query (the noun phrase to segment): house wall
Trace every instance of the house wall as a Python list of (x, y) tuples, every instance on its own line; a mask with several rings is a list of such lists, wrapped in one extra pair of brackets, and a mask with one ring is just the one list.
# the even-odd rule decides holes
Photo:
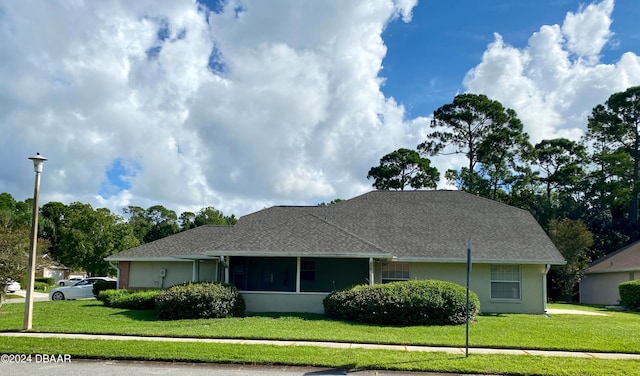
[(278, 292), (254, 292), (244, 291), (241, 293), (244, 298), (247, 312), (307, 312), (324, 314), (324, 309), (322, 302), (327, 293), (300, 293)]
[(65, 273), (67, 274), (69, 273), (68, 269), (64, 269), (52, 268), (45, 267), (41, 269), (36, 271), (36, 277), (52, 278), (56, 279), (55, 280), (56, 285), (58, 281), (62, 279), (65, 279)]
[[(543, 276), (545, 265), (520, 265), (520, 276), (521, 300), (505, 300), (491, 299), (491, 264), (473, 264), (470, 279), (470, 289), (477, 294), (481, 304), (481, 311), (487, 313), (495, 312), (504, 313), (519, 313), (542, 314), (545, 310)], [(466, 264), (458, 263), (409, 263), (409, 269), (410, 279), (431, 279), (448, 281), (456, 283), (462, 286), (466, 286)], [(381, 266), (376, 266), (376, 283), (381, 283)]]
[(640, 279), (640, 272), (611, 272), (607, 273), (588, 274), (582, 279), (579, 285), (580, 295), (580, 303), (586, 304), (607, 305), (618, 305), (620, 297), (618, 287), (620, 283), (626, 282), (631, 280)]
[[(128, 288), (132, 289), (139, 288), (156, 288), (169, 287), (178, 284), (193, 281), (193, 261), (188, 260), (184, 261), (161, 261), (157, 262), (137, 261), (133, 261), (129, 262), (128, 273), (126, 276), (121, 265), (121, 274), (120, 278), (121, 288)], [(199, 281), (217, 281), (217, 262), (207, 260), (200, 263)], [(164, 278), (161, 275), (161, 269), (166, 270)], [(124, 284), (126, 278), (128, 283)]]

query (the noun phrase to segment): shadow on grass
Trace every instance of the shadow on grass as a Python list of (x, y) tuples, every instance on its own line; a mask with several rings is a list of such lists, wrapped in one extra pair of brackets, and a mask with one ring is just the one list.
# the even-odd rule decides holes
[(246, 315), (245, 317), (260, 317), (278, 319), (298, 319), (308, 321), (327, 321), (332, 320), (322, 314), (310, 313), (286, 312), (253, 312)]
[(157, 316), (157, 310), (123, 310), (125, 311), (115, 312), (110, 315), (117, 315), (124, 316), (132, 320), (149, 322), (154, 321), (162, 321)]

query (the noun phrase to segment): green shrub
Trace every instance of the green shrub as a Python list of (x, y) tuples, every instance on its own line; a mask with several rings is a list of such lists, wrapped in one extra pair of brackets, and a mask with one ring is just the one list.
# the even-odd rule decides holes
[(243, 316), (245, 309), (245, 303), (243, 297), (233, 285), (219, 283), (203, 282), (201, 283), (192, 283), (174, 286), (165, 290), (160, 291), (156, 299), (156, 306), (159, 318), (171, 320), (184, 319), (209, 318), (219, 318), (235, 316)]
[(109, 307), (126, 309), (141, 310), (150, 310), (155, 308), (156, 298), (160, 290), (113, 290), (104, 290), (99, 292), (98, 299), (103, 302), (105, 306)]
[(92, 289), (94, 297), (98, 297), (101, 291), (117, 289), (117, 285), (116, 281), (97, 281), (93, 284)]
[(51, 285), (47, 283), (38, 281), (35, 281), (34, 284), (34, 291), (39, 291), (46, 292), (51, 289)]
[[(415, 280), (376, 285), (363, 285), (329, 294), (323, 301), (326, 316), (343, 320), (386, 325), (454, 325), (466, 323), (466, 288), (450, 282), (431, 280)], [(470, 320), (474, 321), (480, 307), (479, 299), (475, 293), (470, 292)]]
[(634, 280), (619, 284), (618, 289), (619, 287), (620, 303), (621, 305), (630, 310), (640, 310), (640, 280)]
[(45, 284), (49, 286), (51, 286), (55, 284), (55, 278), (49, 277), (36, 277), (35, 280), (35, 282), (40, 282)]

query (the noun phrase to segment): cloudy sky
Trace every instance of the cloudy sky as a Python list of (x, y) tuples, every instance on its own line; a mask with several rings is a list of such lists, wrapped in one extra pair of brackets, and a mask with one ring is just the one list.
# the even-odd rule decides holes
[[(0, 192), (8, 192), (20, 201), (32, 196), (34, 172), (28, 158), (38, 152), (47, 157), (42, 177), (41, 201), (84, 202), (122, 214), (121, 207), (163, 205), (179, 213), (211, 205), (237, 217), (272, 205), (289, 204), (313, 205), (337, 198), (349, 198), (372, 189), (366, 173), (383, 155), (401, 147), (415, 148), (424, 139), (433, 110), (452, 101), (456, 93), (483, 93), (516, 110), (533, 142), (560, 136), (578, 139), (586, 128), (586, 119), (592, 108), (616, 92), (640, 84), (640, 8), (633, 0), (574, 1), (570, 0), (512, 1), (375, 0), (363, 1), (231, 0), (222, 2), (181, 0), (93, 1), (0, 0)], [(431, 158), (440, 171), (459, 167), (453, 159)]]

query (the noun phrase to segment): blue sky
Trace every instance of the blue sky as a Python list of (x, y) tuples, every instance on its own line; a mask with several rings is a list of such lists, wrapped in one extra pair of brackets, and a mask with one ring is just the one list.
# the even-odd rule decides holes
[[(349, 198), (372, 189), (366, 173), (384, 155), (401, 147), (414, 148), (426, 139), (432, 112), (463, 92), (482, 93), (517, 111), (533, 143), (558, 136), (578, 140), (584, 132), (589, 111), (614, 93), (640, 84), (640, 32), (637, 26), (640, 10), (635, 0), (562, 1), (462, 0), (454, 1), (378, 0), (346, 1), (250, 0), (206, 1), (214, 12), (191, 0), (158, 1), (152, 0), (90, 2), (0, 0), (0, 161), (0, 190), (22, 200), (32, 195), (33, 173), (28, 158), (38, 152), (47, 157), (41, 185), (42, 201), (85, 202), (120, 213), (127, 204), (145, 207), (160, 204), (177, 212), (212, 206), (237, 217), (273, 205), (313, 205), (339, 198)], [(464, 163), (456, 157), (432, 157), (432, 163), (441, 173)], [(440, 188), (450, 188), (442, 178)]]
[[(494, 33), (500, 33), (507, 43), (519, 48), (525, 47), (531, 35), (543, 25), (561, 24), (567, 12), (577, 12), (581, 4), (588, 5), (589, 1), (551, 0), (527, 1), (499, 0), (484, 1), (421, 1), (414, 7), (412, 20), (408, 23), (397, 21), (389, 24), (383, 35), (388, 51), (383, 63), (384, 68), (380, 74), (388, 79), (382, 89), (385, 95), (392, 96), (405, 105), (408, 117), (427, 116), (440, 106), (450, 102), (455, 94), (466, 91), (462, 83), (465, 74), (479, 62), (488, 44), (494, 41)], [(602, 62), (611, 64), (618, 60), (623, 51), (640, 52), (640, 29), (637, 24), (640, 17), (640, 5), (632, 0), (618, 0), (612, 15), (613, 23), (611, 28), (615, 33), (611, 43), (602, 52)]]

